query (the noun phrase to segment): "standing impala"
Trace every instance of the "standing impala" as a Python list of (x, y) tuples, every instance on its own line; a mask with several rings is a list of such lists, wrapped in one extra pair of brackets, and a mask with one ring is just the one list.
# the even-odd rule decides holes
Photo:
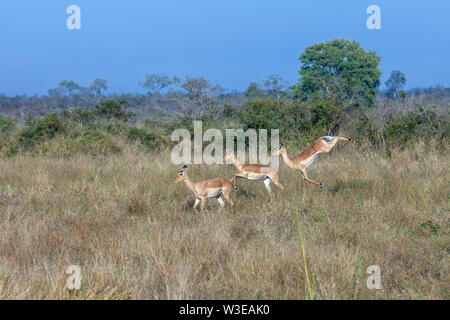
[(195, 211), (200, 201), (201, 203), (201, 210), (205, 209), (204, 208), (206, 198), (216, 198), (220, 204), (221, 210), (225, 205), (225, 204), (221, 197), (222, 197), (222, 194), (229, 204), (233, 207), (233, 202), (231, 198), (232, 185), (230, 181), (222, 178), (215, 178), (201, 181), (197, 182), (192, 182), (187, 174), (188, 167), (184, 166), (182, 170), (178, 172), (178, 174), (175, 179), (174, 183), (177, 183), (181, 181), (184, 181), (189, 189), (193, 192), (196, 198), (193, 208)]
[(326, 153), (330, 151), (335, 145), (338, 141), (343, 140), (341, 141), (357, 142), (356, 140), (344, 137), (334, 136), (323, 136), (315, 141), (312, 145), (296, 156), (292, 159), (288, 157), (286, 148), (281, 145), (274, 151), (273, 155), (282, 155), (284, 163), (289, 167), (295, 170), (301, 171), (304, 180), (305, 180), (321, 187), (323, 185), (309, 178), (306, 173), (306, 169), (310, 167), (317, 158), (320, 153)]
[(233, 152), (229, 151), (223, 158), (233, 160), (234, 165), (238, 169), (239, 173), (233, 175), (233, 187), (236, 188), (236, 178), (241, 178), (251, 180), (263, 181), (268, 191), (271, 192), (270, 183), (273, 182), (279, 187), (284, 190), (283, 186), (279, 182), (278, 176), (278, 172), (270, 166), (266, 166), (257, 164), (243, 164), (239, 163), (236, 156)]

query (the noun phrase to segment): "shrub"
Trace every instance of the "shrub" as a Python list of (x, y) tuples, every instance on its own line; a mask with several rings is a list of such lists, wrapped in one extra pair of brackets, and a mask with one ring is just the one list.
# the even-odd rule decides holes
[(449, 123), (445, 119), (441, 119), (433, 109), (424, 109), (420, 107), (405, 113), (400, 113), (396, 118), (386, 120), (384, 127), (384, 134), (386, 142), (390, 145), (398, 145), (400, 146), (405, 144), (409, 141), (414, 141), (421, 138), (426, 139), (433, 137), (437, 137), (441, 139), (448, 138), (448, 129)]
[(92, 111), (86, 108), (87, 109), (77, 108), (73, 108), (75, 109), (70, 109), (62, 111), (61, 114), (61, 118), (70, 123), (73, 124), (84, 127), (88, 126), (92, 124), (93, 124), (96, 119), (96, 114)]
[(114, 141), (113, 136), (103, 132), (96, 130), (98, 131), (88, 131), (83, 133), (76, 139), (76, 143), (78, 146), (78, 152), (94, 155), (103, 154), (103, 155), (110, 154), (116, 154), (122, 151), (120, 146)]
[(417, 126), (421, 123), (422, 119), (419, 115), (413, 112), (409, 112), (406, 114), (390, 120), (385, 123), (385, 139), (389, 144), (394, 143), (400, 145), (404, 144), (410, 140), (416, 138), (416, 130)]
[(157, 149), (161, 149), (166, 143), (165, 139), (161, 136), (155, 133), (144, 130), (146, 129), (135, 127), (131, 127), (128, 131), (127, 136), (129, 140), (134, 142), (138, 142), (147, 148), (151, 150)]
[(122, 152), (122, 147), (119, 140), (109, 134), (99, 131), (88, 131), (75, 135), (58, 135), (53, 139), (44, 141), (33, 148), (33, 153), (52, 157), (63, 158), (69, 158), (75, 155), (84, 154), (88, 154), (94, 156), (100, 155), (119, 154)]
[(15, 131), (17, 126), (16, 127), (16, 122), (7, 117), (3, 116), (0, 115), (0, 150), (3, 150), (3, 148), (8, 146), (9, 145), (9, 141), (11, 137)]
[(381, 142), (380, 137), (381, 139), (382, 131), (378, 130), (375, 124), (371, 118), (365, 112), (360, 112), (357, 117), (356, 121), (354, 122), (354, 126), (358, 135), (358, 139), (361, 140), (365, 138), (371, 145), (378, 146)]
[(125, 102), (123, 101), (107, 100), (100, 103), (99, 105), (95, 106), (94, 113), (99, 116), (108, 119), (112, 119), (121, 120), (126, 122), (132, 119), (136, 115), (131, 112), (127, 112), (125, 108)]
[(326, 126), (323, 122), (318, 123), (315, 119), (310, 107), (307, 103), (296, 100), (297, 101), (282, 100), (278, 101), (272, 98), (266, 98), (262, 99), (256, 99), (247, 101), (242, 110), (239, 112), (239, 116), (246, 129), (250, 128), (255, 129), (265, 129), (269, 130), (276, 129), (280, 129), (280, 137), (283, 143), (298, 144), (301, 139), (304, 142), (310, 142), (317, 138), (318, 135), (323, 135), (328, 131)]
[(11, 119), (8, 117), (7, 117), (0, 115), (0, 137), (4, 138), (9, 136), (13, 133), (16, 128), (16, 122)]
[(265, 129), (269, 130), (274, 129), (279, 129), (281, 124), (283, 120), (283, 113), (282, 111), (283, 103), (275, 100), (271, 98), (261, 99), (247, 100), (243, 108), (240, 113), (240, 117), (242, 121), (243, 121), (247, 128), (258, 129)]
[(54, 113), (48, 113), (44, 118), (38, 119), (29, 118), (26, 122), (26, 125), (19, 134), (17, 141), (17, 147), (21, 149), (28, 150), (38, 143), (54, 138), (57, 134), (65, 132), (66, 126), (62, 120)]

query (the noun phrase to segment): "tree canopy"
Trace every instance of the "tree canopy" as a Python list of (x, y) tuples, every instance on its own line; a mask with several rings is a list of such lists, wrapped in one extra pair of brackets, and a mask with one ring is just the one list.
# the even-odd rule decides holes
[(331, 41), (317, 44), (306, 48), (305, 52), (300, 57), (301, 66), (299, 73), (301, 77), (293, 92), (294, 96), (303, 100), (316, 99), (326, 99), (349, 106), (374, 106), (377, 88), (379, 86), (381, 73), (378, 68), (380, 59), (374, 51), (365, 51), (358, 42), (344, 39), (335, 39)]
[(398, 70), (393, 70), (389, 78), (385, 83), (386, 86), (388, 90), (388, 96), (396, 98), (398, 94), (399, 90), (401, 90), (404, 86), (406, 82), (406, 77), (404, 73)]
[(108, 88), (107, 81), (108, 83), (107, 79), (95, 78), (89, 87), (90, 91), (91, 91), (96, 95), (102, 95), (104, 91), (106, 91)]
[(174, 84), (178, 84), (181, 80), (176, 77), (170, 77), (165, 74), (157, 74), (153, 73), (151, 74), (147, 74), (146, 76), (146, 80), (142, 82), (139, 82), (139, 85), (150, 90), (148, 93), (151, 94), (161, 94), (161, 91), (166, 88)]
[(61, 80), (58, 85), (62, 88), (64, 89), (70, 94), (77, 90), (81, 90), (81, 86), (76, 82), (71, 80)]

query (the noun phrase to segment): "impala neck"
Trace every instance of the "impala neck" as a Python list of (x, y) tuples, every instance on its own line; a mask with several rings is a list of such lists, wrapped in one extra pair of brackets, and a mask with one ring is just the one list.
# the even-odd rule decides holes
[(281, 154), (283, 158), (283, 160), (286, 165), (291, 168), (295, 168), (295, 166), (291, 159), (288, 157), (287, 152), (286, 150), (283, 150)]
[(236, 155), (233, 155), (233, 162), (236, 167), (236, 168), (240, 170), (242, 166), (242, 164), (240, 164), (238, 160)]
[(185, 178), (184, 180), (187, 186), (191, 191), (195, 193), (195, 185), (191, 180), (187, 174), (185, 174)]

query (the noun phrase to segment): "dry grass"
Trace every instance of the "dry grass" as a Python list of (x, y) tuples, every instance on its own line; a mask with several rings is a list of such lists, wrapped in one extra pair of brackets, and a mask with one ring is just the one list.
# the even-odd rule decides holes
[[(449, 299), (449, 154), (425, 153), (420, 145), (416, 149), (396, 154), (389, 160), (374, 152), (365, 153), (360, 149), (351, 154), (344, 148), (322, 156), (309, 171), (309, 176), (325, 184), (323, 190), (301, 181), (300, 174), (281, 165), (281, 181), (287, 189), (283, 193), (274, 186), (273, 198), (268, 197), (262, 183), (240, 181), (239, 191), (233, 193), (236, 206), (234, 213), (230, 211), (219, 213), (217, 201), (208, 199), (206, 212), (199, 214), (192, 212), (193, 196), (185, 186), (172, 184), (178, 168), (170, 164), (166, 154), (151, 156), (143, 154), (91, 158), (86, 156), (66, 160), (25, 157), (0, 161), (0, 299), (13, 299), (304, 299), (309, 298), (297, 219), (301, 224), (312, 299)], [(191, 166), (190, 175), (195, 180), (215, 176), (232, 177), (233, 166)], [(82, 266), (82, 289), (75, 295), (70, 295), (65, 285), (68, 275), (64, 272), (69, 265)], [(382, 290), (367, 290), (365, 269), (370, 265), (379, 265), (381, 269)]]

